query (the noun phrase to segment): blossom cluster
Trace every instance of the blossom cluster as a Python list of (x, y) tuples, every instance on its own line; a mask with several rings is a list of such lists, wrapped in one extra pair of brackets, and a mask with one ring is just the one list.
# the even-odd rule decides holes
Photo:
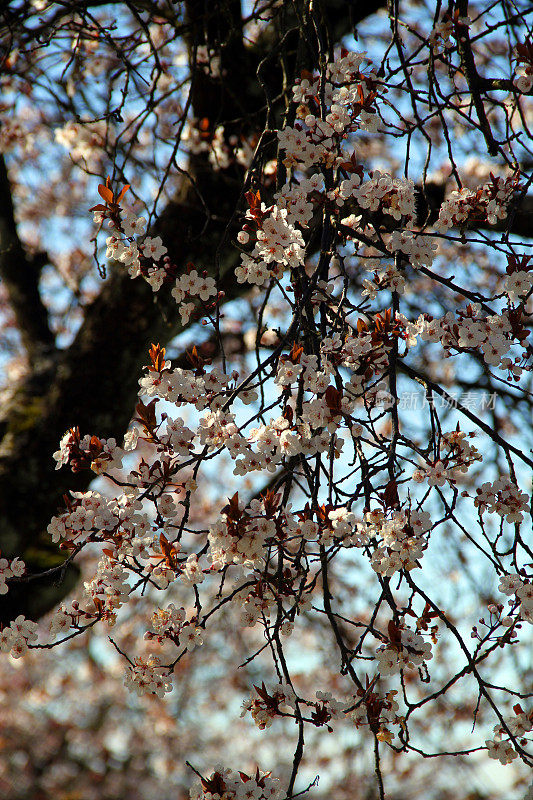
[(154, 694), (160, 697), (173, 690), (172, 679), (165, 668), (160, 666), (160, 662), (157, 656), (152, 655), (145, 659), (137, 658), (133, 664), (126, 669), (124, 681), (126, 687), (133, 691), (139, 696), (146, 694)]
[(435, 237), (406, 230), (394, 230), (390, 236), (387, 248), (391, 253), (395, 253), (400, 252), (407, 256), (411, 264), (414, 268), (431, 266), (435, 258), (438, 247)]
[(520, 619), (533, 624), (533, 582), (518, 574), (514, 573), (502, 577), (499, 584), (500, 591), (509, 596), (515, 596), (509, 601), (513, 609), (518, 611)]
[(229, 563), (242, 564), (246, 566), (262, 566), (264, 562), (264, 546), (266, 541), (276, 535), (277, 530), (276, 519), (265, 515), (265, 502), (261, 500), (252, 500), (248, 509), (243, 508), (236, 494), (222, 512), (223, 516), (214, 522), (209, 531), (210, 554), (213, 564), (222, 565)]
[[(288, 222), (289, 211), (285, 208), (275, 205), (267, 210), (262, 202), (260, 213), (253, 216), (248, 211), (249, 219), (256, 221), (256, 241), (252, 250), (248, 253), (241, 253), (241, 265), (235, 269), (235, 275), (239, 283), (247, 282), (261, 286), (272, 277), (281, 278), (285, 267), (295, 267), (303, 263), (304, 249), (304, 242), (301, 232)], [(297, 207), (296, 202), (291, 209), (292, 217), (296, 214)], [(249, 223), (246, 227), (251, 228)]]
[(517, 76), (514, 81), (514, 85), (519, 92), (523, 94), (529, 94), (533, 87), (533, 43), (529, 37), (525, 42), (517, 44), (514, 49), (514, 56), (517, 62), (516, 68)]
[(454, 15), (453, 17), (446, 13), (440, 21), (436, 23), (430, 35), (429, 40), (430, 44), (435, 55), (443, 53), (456, 47), (456, 41), (457, 35), (461, 35), (461, 31), (457, 28), (466, 27), (471, 23), (471, 19), (467, 16)]
[(196, 270), (192, 270), (182, 275), (176, 280), (176, 284), (172, 291), (172, 295), (178, 303), (187, 295), (194, 296), (198, 296), (204, 303), (212, 296), (217, 294), (215, 278), (205, 276), (200, 276)]
[(453, 227), (460, 227), (473, 222), (485, 221), (492, 226), (507, 217), (507, 209), (519, 186), (517, 176), (502, 178), (491, 175), (491, 182), (474, 191), (466, 188), (454, 191), (449, 195), (440, 207), (438, 219), (435, 224), (436, 230), (444, 232)]
[(387, 726), (393, 724), (401, 724), (401, 719), (398, 715), (399, 705), (395, 698), (398, 693), (395, 689), (380, 695), (368, 682), (366, 690), (360, 687), (356, 694), (342, 700), (333, 697), (332, 692), (316, 691), (314, 700), (297, 697), (292, 688), (283, 684), (278, 684), (268, 689), (263, 681), (262, 686), (254, 685), (254, 690), (249, 698), (244, 701), (241, 716), (250, 713), (256, 725), (262, 730), (269, 727), (277, 716), (294, 716), (297, 705), (307, 708), (309, 713), (306, 721), (317, 727), (326, 726), (331, 733), (334, 721), (349, 721), (359, 728), (368, 726), (377, 733), (378, 740), (391, 742), (394, 736)]
[(13, 658), (18, 658), (24, 655), (30, 646), (36, 642), (38, 638), (38, 625), (34, 621), (27, 619), (21, 614), (7, 626), (3, 627), (0, 631), (0, 652), (9, 652)]
[[(106, 238), (106, 257), (128, 265), (128, 272), (132, 278), (142, 275), (156, 293), (164, 284), (176, 280), (171, 293), (178, 305), (183, 324), (188, 322), (194, 309), (194, 303), (182, 302), (187, 298), (199, 297), (204, 303), (212, 296), (217, 296), (216, 281), (205, 272), (201, 276), (190, 264), (185, 273), (175, 279), (176, 269), (166, 254), (167, 250), (159, 236), (146, 236), (139, 244), (133, 237), (144, 232), (145, 219), (127, 211), (121, 211), (119, 223), (109, 219), (111, 226), (117, 228), (114, 234)], [(95, 213), (95, 221), (101, 221), (103, 217), (101, 210)], [(121, 233), (125, 238), (119, 238)]]
[(516, 270), (504, 278), (503, 283), (503, 289), (513, 303), (514, 302), (523, 297), (529, 294), (533, 286), (533, 275), (530, 271), (522, 270)]
[(114, 531), (120, 526), (123, 536), (129, 528), (131, 535), (131, 540), (147, 530), (143, 525), (143, 518), (139, 513), (140, 505), (132, 495), (110, 500), (94, 490), (83, 493), (73, 492), (68, 510), (64, 513), (54, 517), (47, 528), (53, 542), (58, 542), (64, 538), (70, 541), (85, 540), (91, 533), (93, 539), (95, 533), (105, 535)]
[(0, 556), (0, 595), (5, 595), (8, 591), (7, 581), (14, 577), (20, 577), (26, 573), (26, 566), (23, 560), (17, 557), (9, 560)]
[(164, 609), (158, 608), (151, 616), (151, 628), (144, 635), (145, 640), (150, 641), (156, 640), (160, 645), (166, 638), (172, 641), (177, 645), (181, 645), (190, 651), (202, 644), (202, 630), (196, 625), (197, 619), (193, 613), (188, 620), (187, 613), (183, 607), (178, 609), (171, 603)]
[(94, 473), (98, 474), (113, 468), (121, 468), (124, 451), (117, 447), (116, 439), (112, 438), (107, 440), (87, 435), (81, 437), (79, 430), (75, 428), (67, 431), (60, 441), (59, 450), (52, 455), (56, 462), (56, 470), (68, 464), (74, 472), (78, 472), (89, 467)]
[(533, 65), (523, 65), (516, 70), (518, 74), (514, 82), (517, 90), (523, 94), (529, 94), (533, 87)]
[(488, 750), (488, 754), (490, 758), (500, 761), (501, 764), (507, 764), (512, 762), (518, 755), (509, 734), (519, 740), (523, 747), (527, 743), (526, 734), (533, 730), (533, 712), (528, 715), (523, 710), (518, 702), (513, 708), (515, 716), (510, 719), (506, 724), (507, 730), (499, 723), (494, 726), (494, 737), (485, 741)]
[(99, 613), (104, 614), (109, 623), (114, 624), (116, 617), (114, 613), (128, 598), (131, 588), (127, 581), (128, 574), (122, 565), (108, 557), (103, 557), (98, 564), (97, 572), (91, 580), (84, 582), (84, 593), (87, 600), (86, 609), (90, 610), (92, 604)]
[(271, 689), (267, 689), (264, 683), (260, 686), (254, 686), (255, 691), (250, 698), (245, 700), (242, 707), (241, 716), (250, 713), (256, 725), (261, 729), (263, 729), (270, 726), (276, 716), (282, 715), (293, 714), (296, 701), (296, 697), (294, 691), (290, 686), (283, 684), (274, 685)]
[(425, 662), (432, 659), (431, 642), (425, 640), (421, 634), (415, 632), (405, 625), (397, 626), (393, 623), (389, 623), (389, 641), (381, 645), (375, 653), (378, 660), (378, 670), (382, 676), (390, 675), (398, 673), (402, 670), (418, 668), (425, 666)]
[(370, 300), (375, 300), (381, 290), (386, 290), (400, 294), (404, 293), (406, 285), (405, 274), (394, 265), (390, 264), (385, 267), (373, 271), (373, 276), (371, 280), (367, 279), (363, 279), (363, 288), (361, 292), (362, 296), (366, 297)]
[(65, 604), (61, 604), (54, 612), (50, 620), (48, 628), (49, 635), (52, 640), (61, 634), (66, 634), (72, 629), (76, 629), (79, 623), (80, 617), (91, 617), (82, 612), (77, 601), (74, 601), (69, 609)]
[[(422, 341), (439, 343), (443, 348), (445, 355), (449, 356), (452, 349), (462, 352), (470, 350), (481, 351), (484, 361), (490, 365), (519, 376), (522, 370), (520, 366), (521, 356), (516, 356), (514, 361), (507, 355), (516, 340), (522, 345), (522, 330), (512, 310), (504, 310), (499, 314), (483, 316), (480, 304), (471, 303), (464, 310), (457, 313), (449, 312), (442, 318), (433, 318), (426, 314), (421, 314), (415, 322), (406, 322), (406, 328), (411, 338), (411, 347), (419, 336)], [(523, 354), (527, 358), (527, 351), (524, 347)]]
[(270, 773), (261, 773), (258, 768), (254, 774), (248, 775), (241, 771), (235, 772), (221, 766), (216, 766), (214, 772), (207, 778), (203, 778), (192, 786), (190, 790), (190, 800), (276, 800), (281, 794), (280, 783), (278, 779), (272, 777)]
[[(199, 410), (203, 410), (211, 402), (221, 394), (221, 389), (229, 383), (230, 377), (217, 368), (210, 371), (203, 370), (203, 374), (196, 375), (195, 371), (178, 368), (172, 369), (169, 363), (162, 371), (150, 369), (139, 381), (142, 394), (150, 397), (159, 398), (180, 406), (191, 403)], [(177, 442), (183, 436), (190, 436), (183, 430), (184, 426), (176, 422), (177, 426), (176, 435), (172, 436), (172, 441)], [(224, 422), (220, 424), (228, 424)]]
[(387, 173), (382, 173), (377, 170), (370, 174), (369, 180), (362, 182), (360, 177), (356, 172), (348, 179), (341, 182), (336, 200), (337, 204), (342, 207), (346, 201), (353, 199), (359, 208), (371, 212), (380, 211), (398, 221), (404, 218), (407, 222), (412, 222), (416, 216), (414, 183), (411, 179), (395, 178)]
[(427, 546), (427, 539), (426, 535), (431, 529), (432, 525), (429, 513), (424, 511), (398, 509), (391, 511), (388, 517), (379, 509), (365, 513), (363, 522), (357, 525), (358, 544), (365, 546), (372, 540), (378, 544), (372, 553), (371, 562), (372, 568), (379, 574), (389, 577), (401, 569), (410, 570), (418, 566), (424, 550)]
[[(260, 620), (269, 620), (272, 613), (277, 612), (279, 598), (267, 581), (257, 580), (254, 584), (251, 589), (247, 589), (242, 592), (243, 604), (240, 620), (243, 626), (252, 627)], [(300, 600), (299, 605), (301, 611), (304, 607), (304, 603)], [(289, 632), (282, 625), (281, 629), (281, 633)], [(290, 625), (290, 621), (286, 621), (284, 625)], [(307, 607), (310, 601), (308, 601), (305, 607)]]
[[(119, 207), (107, 185), (98, 187), (106, 202), (106, 206), (98, 205), (93, 208), (95, 222), (101, 225), (106, 218), (113, 233), (106, 240), (106, 258), (120, 262), (128, 267), (128, 272), (132, 278), (143, 276), (154, 292), (159, 291), (163, 284), (175, 281), (171, 294), (178, 303), (183, 325), (188, 322), (194, 309), (194, 303), (182, 302), (186, 298), (198, 296), (204, 302), (217, 293), (215, 280), (206, 273), (201, 275), (189, 264), (186, 273), (176, 278), (177, 267), (170, 262), (167, 249), (160, 236), (145, 236), (146, 219), (127, 209)], [(144, 235), (143, 241), (137, 241), (135, 237)]]
[[(325, 185), (324, 176), (320, 173), (315, 173), (307, 177), (303, 177), (291, 184), (287, 183), (274, 196), (277, 207), (286, 210), (287, 214), (286, 219), (287, 223), (293, 226), (297, 224), (303, 228), (307, 227), (312, 218), (316, 206), (324, 200)], [(243, 244), (247, 243), (249, 239), (249, 232), (245, 229), (238, 235), (238, 241)]]
[(482, 457), (477, 448), (468, 441), (468, 435), (458, 427), (455, 431), (448, 432), (443, 434), (440, 441), (440, 458), (417, 469), (413, 474), (413, 479), (417, 482), (427, 481), (429, 486), (442, 486), (447, 482), (454, 484), (464, 481), (469, 468), (477, 461), (481, 461)]
[(529, 497), (507, 476), (503, 475), (493, 482), (486, 482), (476, 489), (476, 496), (473, 503), (479, 510), (480, 515), (487, 511), (491, 513), (496, 513), (510, 523), (523, 521), (523, 512), (528, 509)]
[[(107, 498), (95, 491), (72, 492), (67, 511), (53, 518), (48, 527), (48, 532), (54, 542), (63, 541), (63, 546), (71, 550), (80, 549), (90, 542), (99, 542), (105, 546), (95, 576), (84, 584), (85, 590), (81, 610), (86, 616), (101, 614), (110, 622), (114, 622), (116, 609), (125, 602), (131, 591), (127, 574), (144, 569), (151, 582), (163, 590), (178, 577), (187, 585), (202, 583), (204, 576), (195, 554), (181, 555), (179, 547), (168, 540), (165, 531), (172, 537), (178, 511), (174, 497), (168, 493), (160, 493), (152, 500), (157, 510), (157, 524), (139, 498), (140, 490), (133, 485), (141, 476), (135, 470), (130, 475), (131, 483), (126, 492), (115, 498)], [(147, 467), (146, 477), (150, 482), (152, 475)]]
[[(143, 275), (154, 292), (158, 291), (166, 279), (169, 271), (169, 266), (167, 262), (161, 260), (168, 251), (159, 236), (145, 236), (141, 242), (137, 242), (135, 238), (144, 234), (146, 220), (127, 209), (122, 209), (118, 218), (110, 218), (108, 224), (114, 231), (106, 240), (106, 258), (120, 262), (127, 266), (129, 274), (133, 278)], [(95, 214), (95, 221), (101, 222), (103, 217), (102, 212), (98, 210)]]

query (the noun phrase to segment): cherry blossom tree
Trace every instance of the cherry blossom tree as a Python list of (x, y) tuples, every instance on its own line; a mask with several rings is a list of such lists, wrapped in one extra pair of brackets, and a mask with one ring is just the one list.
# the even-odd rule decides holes
[(533, 763), (530, 646), (533, 615), (532, 486), (532, 381), (533, 209), (532, 178), (533, 12), (525, 0), (487, 5), (457, 2), (266, 2), (138, 0), (123, 3), (14, 0), (2, 13), (2, 105), (0, 111), (0, 266), (5, 377), (0, 462), (0, 610), (1, 690), (9, 713), (0, 786), (11, 797), (69, 796), (73, 782), (83, 797), (187, 796), (203, 800), (337, 795), (363, 797), (523, 797)]

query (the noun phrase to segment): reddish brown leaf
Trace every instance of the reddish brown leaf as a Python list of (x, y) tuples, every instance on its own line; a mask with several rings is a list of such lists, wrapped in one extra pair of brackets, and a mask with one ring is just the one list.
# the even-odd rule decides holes
[(164, 368), (166, 363), (164, 358), (166, 350), (158, 344), (153, 344), (152, 342), (149, 352), (150, 357), (152, 365), (153, 371), (161, 372)]
[(393, 479), (388, 482), (383, 493), (383, 499), (385, 504), (387, 508), (392, 508), (399, 507), (400, 503), (399, 498), (397, 485), (396, 481)]
[(122, 189), (119, 194), (116, 200), (116, 204), (120, 203), (123, 198), (130, 187), (130, 184), (126, 184)]
[(114, 194), (107, 186), (100, 184), (98, 187), (98, 192), (102, 198), (106, 201), (106, 203), (112, 204), (114, 200)]

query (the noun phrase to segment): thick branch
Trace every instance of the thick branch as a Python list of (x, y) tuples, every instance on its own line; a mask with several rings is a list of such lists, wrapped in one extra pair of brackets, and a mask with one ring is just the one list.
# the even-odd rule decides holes
[[(499, 151), (499, 146), (493, 136), (481, 95), (481, 91), (482, 83), (478, 74), (473, 53), (468, 30), (468, 26), (461, 26), (458, 38), (458, 48), (461, 59), (461, 63), (463, 70), (471, 95), (472, 100), (478, 117), (480, 129), (484, 137), (489, 155), (496, 156)], [(458, 0), (457, 6), (462, 16), (466, 17), (468, 13), (468, 0)]]
[(38, 287), (39, 268), (26, 254), (17, 233), (11, 194), (11, 190), (4, 158), (0, 154), (0, 276), (7, 291), (10, 305), (14, 313), (21, 337), (31, 365), (35, 365), (41, 355), (50, 352), (54, 345), (54, 337), (48, 325), (47, 311), (41, 300)]

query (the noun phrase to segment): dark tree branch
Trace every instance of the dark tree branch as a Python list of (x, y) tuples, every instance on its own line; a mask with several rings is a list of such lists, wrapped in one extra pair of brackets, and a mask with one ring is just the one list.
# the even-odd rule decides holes
[[(478, 117), (480, 129), (484, 137), (489, 155), (496, 156), (499, 151), (499, 145), (494, 139), (486, 113), (481, 95), (482, 83), (478, 74), (470, 41), (468, 26), (459, 26), (457, 39), (462, 68), (468, 85), (473, 103)], [(458, 0), (457, 7), (461, 16), (466, 17), (468, 13), (468, 0)]]
[(35, 367), (43, 354), (49, 354), (54, 346), (54, 336), (49, 327), (47, 312), (39, 293), (39, 265), (27, 255), (18, 236), (13, 207), (9, 180), (4, 158), (0, 154), (0, 276), (8, 294), (9, 302), (15, 316), (18, 329), (31, 366)]

